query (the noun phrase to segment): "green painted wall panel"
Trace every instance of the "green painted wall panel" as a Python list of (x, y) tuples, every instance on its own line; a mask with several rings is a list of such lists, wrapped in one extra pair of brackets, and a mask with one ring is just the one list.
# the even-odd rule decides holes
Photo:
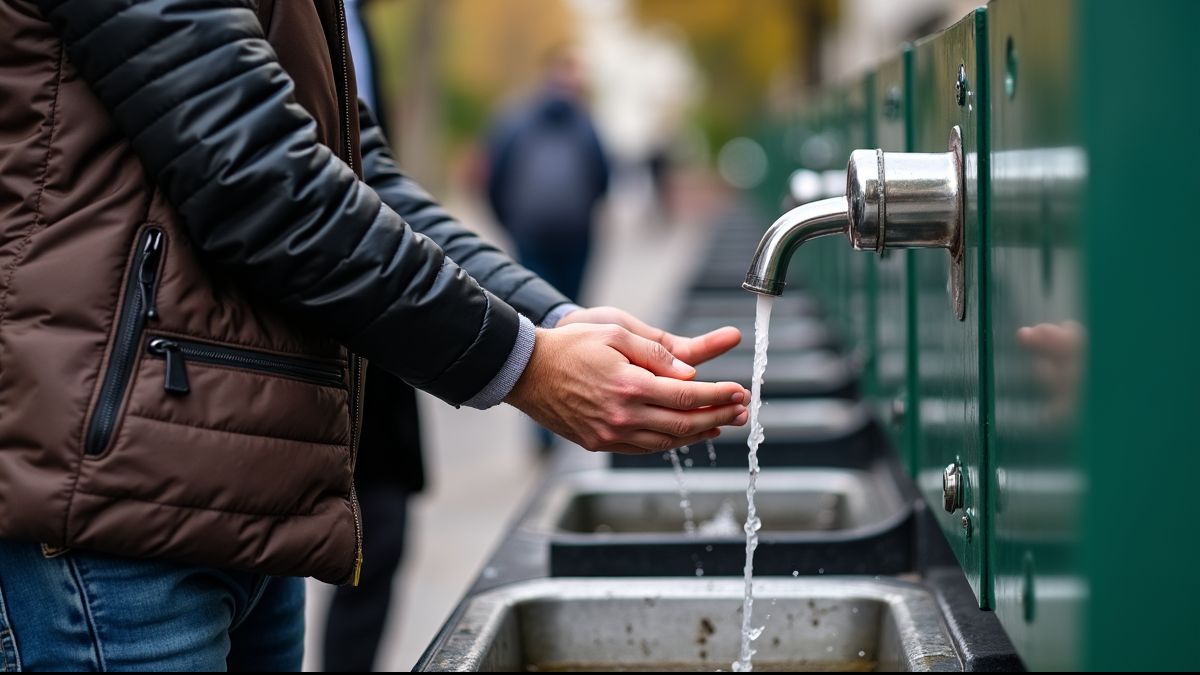
[[(966, 169), (966, 245), (967, 309), (965, 322), (956, 319), (946, 290), (950, 256), (945, 250), (914, 250), (915, 266), (920, 428), (916, 444), (919, 468), (915, 479), (964, 569), (982, 607), (990, 606), (990, 581), (985, 554), (987, 523), (986, 499), (988, 470), (985, 453), (988, 315), (986, 306), (987, 250), (987, 152), (988, 90), (986, 12), (980, 8), (942, 33), (920, 41), (914, 46), (912, 96), (913, 151), (945, 153), (953, 126), (961, 127)], [(951, 462), (962, 466), (965, 485), (964, 508), (950, 514), (942, 509), (942, 472)], [(960, 69), (966, 72), (966, 90), (961, 106), (956, 90)]]
[(1062, 1), (1006, 0), (989, 5), (992, 98), (991, 229), (991, 304), (994, 363), (994, 432), (990, 443), (993, 540), (991, 550), (996, 612), (1028, 665), (1036, 669), (1078, 668), (1084, 581), (1079, 567), (1080, 513), (1084, 480), (1077, 451), (1079, 351), (1083, 316), (1081, 238), (1083, 182), (1087, 159), (1082, 147), (1076, 53), (1075, 3)]
[(1080, 462), (1087, 476), (1082, 511), (1082, 551), (1088, 597), (1085, 619), (1084, 668), (1126, 670), (1145, 668), (1195, 670), (1200, 666), (1193, 601), (1200, 595), (1200, 580), (1195, 569), (1200, 553), (1196, 478), (1200, 473), (1200, 444), (1194, 423), (1200, 410), (1200, 362), (1196, 355), (1200, 285), (1196, 260), (1200, 239), (1195, 199), (1200, 190), (1196, 161), (1200, 151), (1197, 111), (1200, 107), (1195, 70), (1200, 61), (1200, 2), (1181, 0), (1134, 4), (1079, 1), (1080, 92), (1088, 181), (1083, 213), (1084, 299), (1086, 335), (1085, 386)]
[[(908, 281), (907, 264), (910, 253), (905, 251), (888, 251), (876, 261), (874, 328), (876, 386), (874, 396), (874, 410), (908, 471), (915, 475), (916, 467), (912, 434), (916, 421), (915, 410), (909, 389)], [(902, 54), (878, 67), (871, 82), (873, 90), (873, 141), (867, 146), (876, 146), (890, 152), (908, 151), (908, 137), (905, 112), (908, 102), (906, 72), (912, 53), (906, 48)]]
[[(848, 347), (861, 369), (861, 392), (864, 397), (875, 397), (878, 392), (877, 349), (877, 299), (875, 294), (877, 270), (876, 256), (862, 252), (853, 251), (848, 245), (844, 245), (845, 277), (842, 281), (846, 306), (846, 329), (849, 336)], [(874, 74), (869, 74), (846, 83), (846, 104), (843, 121), (847, 148), (846, 158), (853, 149), (875, 147)]]

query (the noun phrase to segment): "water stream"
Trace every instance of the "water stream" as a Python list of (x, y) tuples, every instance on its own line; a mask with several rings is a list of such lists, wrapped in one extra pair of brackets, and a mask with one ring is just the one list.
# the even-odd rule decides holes
[(683, 468), (679, 457), (679, 453), (677, 449), (669, 450), (669, 457), (674, 469), (677, 484), (680, 496), (680, 506), (683, 512), (684, 518), (684, 529), (687, 534), (695, 536), (696, 532), (696, 527), (694, 513), (690, 501), (689, 494), (686, 487)]
[(751, 644), (761, 635), (762, 628), (753, 628), (753, 557), (758, 544), (758, 533), (761, 528), (761, 522), (757, 515), (755, 503), (755, 492), (759, 469), (757, 451), (764, 438), (763, 429), (759, 419), (759, 413), (762, 405), (761, 390), (766, 364), (770, 318), (774, 297), (760, 294), (757, 299), (755, 326), (755, 349), (749, 413), (750, 434), (747, 442), (748, 448), (749, 481), (746, 494), (748, 509), (744, 530), (746, 534), (746, 560), (744, 568), (745, 589), (740, 656), (731, 666), (734, 672), (749, 672), (753, 670), (752, 659), (755, 652)]

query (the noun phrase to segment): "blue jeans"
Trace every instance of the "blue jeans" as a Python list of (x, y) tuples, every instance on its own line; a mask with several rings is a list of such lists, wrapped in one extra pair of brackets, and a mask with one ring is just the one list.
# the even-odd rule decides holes
[(173, 671), (300, 671), (304, 644), (304, 580), (239, 573), (152, 560), (135, 560), (72, 550), (56, 557), (46, 557), (38, 544), (0, 539), (0, 664), (4, 671), (81, 671), (106, 670)]

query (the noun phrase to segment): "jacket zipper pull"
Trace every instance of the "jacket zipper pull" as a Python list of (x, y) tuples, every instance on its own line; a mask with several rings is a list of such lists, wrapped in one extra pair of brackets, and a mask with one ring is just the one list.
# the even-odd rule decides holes
[(164, 388), (166, 392), (177, 395), (183, 395), (190, 392), (190, 386), (187, 373), (185, 359), (178, 343), (164, 338), (156, 338), (150, 342), (148, 347), (150, 352), (165, 359), (165, 373)]
[(157, 280), (159, 269), (159, 264), (163, 247), (163, 233), (158, 230), (150, 230), (143, 248), (141, 265), (139, 271), (139, 282), (146, 319), (156, 320), (158, 316), (156, 305)]

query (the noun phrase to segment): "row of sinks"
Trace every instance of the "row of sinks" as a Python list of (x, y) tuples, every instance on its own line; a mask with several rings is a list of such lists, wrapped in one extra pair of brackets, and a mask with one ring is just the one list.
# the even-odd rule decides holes
[[(686, 483), (698, 532), (685, 534), (675, 473), (664, 455), (601, 457), (572, 449), (561, 458), (473, 589), (416, 667), (428, 671), (727, 671), (739, 652), (745, 552), (746, 429), (726, 429), (716, 444), (715, 462), (701, 446), (687, 453)], [(916, 491), (887, 451), (867, 409), (856, 400), (856, 367), (837, 348), (837, 341), (808, 297), (798, 292), (781, 297), (775, 306), (762, 418), (768, 438), (761, 451), (757, 503), (763, 526), (755, 559), (755, 625), (764, 626), (753, 665), (759, 671), (942, 671), (963, 669), (937, 601), (914, 572)], [(697, 290), (686, 299), (673, 330), (693, 335), (730, 322), (752, 336), (754, 299), (746, 292)], [(739, 349), (699, 369), (699, 378), (746, 381), (751, 371), (751, 351)], [(718, 285), (718, 280), (700, 278), (697, 289)], [(707, 276), (727, 274), (724, 266), (711, 266)]]

